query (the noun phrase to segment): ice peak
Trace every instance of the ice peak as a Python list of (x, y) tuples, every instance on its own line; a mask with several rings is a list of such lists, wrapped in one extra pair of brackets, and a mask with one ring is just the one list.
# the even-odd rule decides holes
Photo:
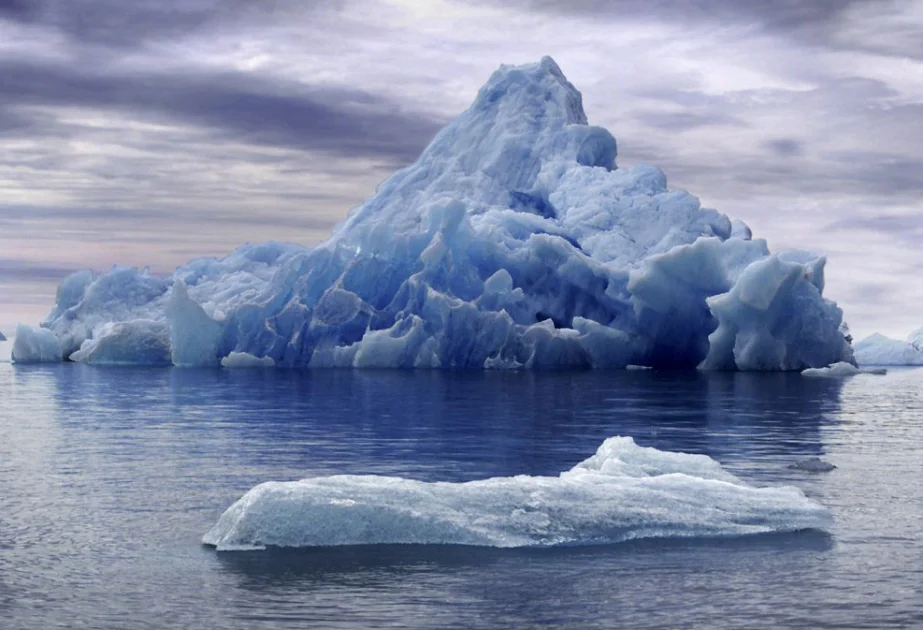
[(581, 93), (568, 81), (558, 65), (550, 56), (544, 56), (540, 62), (518, 66), (502, 65), (480, 90), (470, 111), (493, 110), (500, 116), (519, 117), (534, 117), (549, 125), (572, 124), (587, 125), (587, 119), (583, 107)]
[[(418, 204), (419, 199), (452, 199), (463, 202), (469, 215), (481, 213), (492, 207), (514, 207), (524, 198), (536, 214), (547, 215), (547, 188), (554, 188), (554, 182), (538, 182), (543, 169), (552, 180), (574, 166), (600, 167), (610, 171), (614, 168), (617, 151), (616, 140), (607, 130), (588, 125), (580, 93), (564, 76), (557, 64), (548, 56), (539, 62), (518, 66), (502, 66), (492, 74), (469, 108), (439, 132), (417, 161), (388, 179), (367, 203), (355, 210), (335, 238), (355, 236), (357, 224), (368, 222), (388, 222), (390, 229), (404, 229), (420, 223), (428, 204)], [(408, 213), (409, 206), (418, 210)]]

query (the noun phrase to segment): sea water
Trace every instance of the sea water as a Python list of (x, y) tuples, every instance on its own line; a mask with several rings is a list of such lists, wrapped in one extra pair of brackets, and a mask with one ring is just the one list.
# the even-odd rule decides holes
[[(923, 370), (906, 369), (845, 379), (812, 379), (793, 374), (610, 372), (501, 373), (494, 372), (105, 369), (79, 365), (29, 366), (0, 365), (0, 624), (1, 628), (367, 628), (371, 627), (796, 628), (923, 627)], [(642, 446), (710, 455), (751, 485), (796, 485), (833, 512), (830, 530), (725, 539), (650, 540), (595, 547), (543, 549), (501, 549), (453, 546), (376, 546), (220, 554), (201, 545), (201, 538), (230, 504), (259, 482), (338, 474), (384, 474), (428, 481), (462, 481), (515, 474), (554, 475), (591, 455), (603, 440), (614, 435), (632, 436)], [(837, 466), (824, 474), (789, 467), (815, 457)]]

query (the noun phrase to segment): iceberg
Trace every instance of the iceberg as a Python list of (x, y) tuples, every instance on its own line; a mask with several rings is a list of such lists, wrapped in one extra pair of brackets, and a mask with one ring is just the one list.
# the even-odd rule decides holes
[[(754, 238), (749, 227), (701, 204), (687, 192), (669, 189), (663, 172), (649, 164), (618, 168), (616, 140), (607, 130), (588, 124), (580, 94), (550, 57), (532, 65), (500, 67), (480, 90), (471, 107), (437, 134), (416, 162), (387, 178), (369, 200), (352, 211), (325, 242), (314, 248), (277, 244), (245, 245), (222, 260), (196, 259), (163, 279), (134, 268), (115, 268), (107, 273), (79, 272), (61, 282), (55, 306), (41, 326), (59, 338), (63, 357), (75, 361), (93, 360), (82, 344), (113, 333), (112, 324), (142, 321), (165, 323), (169, 330), (171, 363), (186, 366), (216, 366), (232, 354), (266, 358), (281, 367), (482, 368), (513, 369), (650, 367), (737, 370), (798, 370), (854, 360), (838, 306), (823, 297), (825, 257), (799, 250), (772, 254), (764, 240)], [(118, 362), (149, 362), (145, 348), (161, 348), (162, 328), (148, 328), (155, 339), (141, 340), (137, 324), (123, 339), (138, 342), (138, 352), (120, 344)]]
[(29, 363), (37, 363), (60, 362), (62, 358), (62, 347), (58, 337), (51, 331), (47, 329), (28, 326), (20, 324), (17, 327), (11, 357), (13, 362), (22, 364)]
[(923, 365), (923, 328), (909, 335), (906, 341), (896, 340), (877, 333), (857, 342), (854, 346), (855, 358), (859, 365), (900, 366), (916, 366)]
[(4, 342), (7, 341), (7, 337), (0, 331), (0, 342)]
[(380, 544), (448, 544), (499, 547), (538, 547), (610, 544), (642, 538), (717, 537), (826, 528), (831, 523), (828, 511), (793, 487), (756, 488), (745, 484), (707, 456), (668, 452), (637, 445), (630, 436), (607, 439), (593, 456), (555, 477), (513, 476), (458, 483), (440, 482), (430, 483), (397, 477), (341, 475), (290, 482), (268, 482), (257, 485), (227, 509), (202, 542), (221, 551), (292, 547)]

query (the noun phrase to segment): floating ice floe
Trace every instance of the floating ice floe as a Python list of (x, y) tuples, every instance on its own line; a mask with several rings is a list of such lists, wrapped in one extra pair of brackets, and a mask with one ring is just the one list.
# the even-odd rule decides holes
[(246, 353), (233, 352), (221, 359), (221, 366), (228, 368), (260, 368), (273, 367), (274, 363), (273, 359), (269, 357), (259, 357)]
[(882, 375), (886, 374), (887, 370), (883, 368), (861, 368), (845, 362), (839, 362), (830, 366), (822, 368), (812, 368), (806, 369), (801, 372), (802, 376), (815, 377), (847, 377), (861, 374)]
[(506, 547), (610, 544), (638, 538), (708, 537), (823, 529), (831, 523), (828, 511), (793, 487), (754, 488), (722, 469), (719, 463), (706, 456), (661, 451), (636, 445), (630, 437), (606, 439), (595, 455), (555, 477), (514, 476), (459, 483), (430, 483), (397, 477), (341, 475), (290, 482), (266, 482), (255, 487), (227, 509), (202, 542), (221, 550), (374, 544), (449, 544)]
[[(581, 96), (549, 57), (537, 64), (499, 68), (482, 88), (470, 108), (438, 133), (416, 162), (383, 181), (375, 195), (352, 212), (324, 243), (313, 249), (278, 244), (246, 245), (222, 260), (194, 260), (164, 279), (133, 268), (116, 268), (105, 274), (82, 271), (62, 281), (55, 306), (41, 326), (57, 338), (61, 352), (40, 355), (57, 360), (158, 363), (163, 359), (163, 329), (148, 322), (162, 323), (168, 328), (172, 364), (217, 366), (223, 357), (244, 353), (287, 367), (390, 367), (530, 369), (573, 367), (621, 368), (630, 364), (661, 368), (796, 370), (852, 360), (852, 350), (841, 329), (841, 309), (823, 297), (825, 257), (799, 250), (772, 254), (744, 223), (702, 206), (692, 194), (668, 188), (665, 173), (650, 165), (616, 168), (616, 141), (607, 130), (587, 124)], [(95, 342), (108, 335), (104, 349)]]

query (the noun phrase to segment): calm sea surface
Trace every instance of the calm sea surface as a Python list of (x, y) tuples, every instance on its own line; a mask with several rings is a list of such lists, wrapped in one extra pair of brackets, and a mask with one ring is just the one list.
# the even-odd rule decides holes
[[(529, 374), (366, 371), (293, 372), (265, 370), (106, 369), (66, 364), (47, 367), (0, 365), (0, 628), (543, 628), (923, 628), (923, 370), (895, 370), (883, 377), (861, 376), (846, 380), (804, 378), (798, 375), (610, 373), (586, 372)], [(645, 446), (708, 454), (753, 485), (794, 484), (831, 509), (836, 522), (830, 531), (716, 540), (648, 541), (601, 547), (531, 550), (448, 547), (359, 547), (288, 552), (218, 553), (199, 544), (202, 536), (232, 502), (258, 482), (340, 473), (373, 473), (455, 481), (514, 474), (556, 474), (590, 455), (606, 437), (628, 434)], [(839, 467), (823, 474), (789, 469), (787, 465), (817, 455)]]

